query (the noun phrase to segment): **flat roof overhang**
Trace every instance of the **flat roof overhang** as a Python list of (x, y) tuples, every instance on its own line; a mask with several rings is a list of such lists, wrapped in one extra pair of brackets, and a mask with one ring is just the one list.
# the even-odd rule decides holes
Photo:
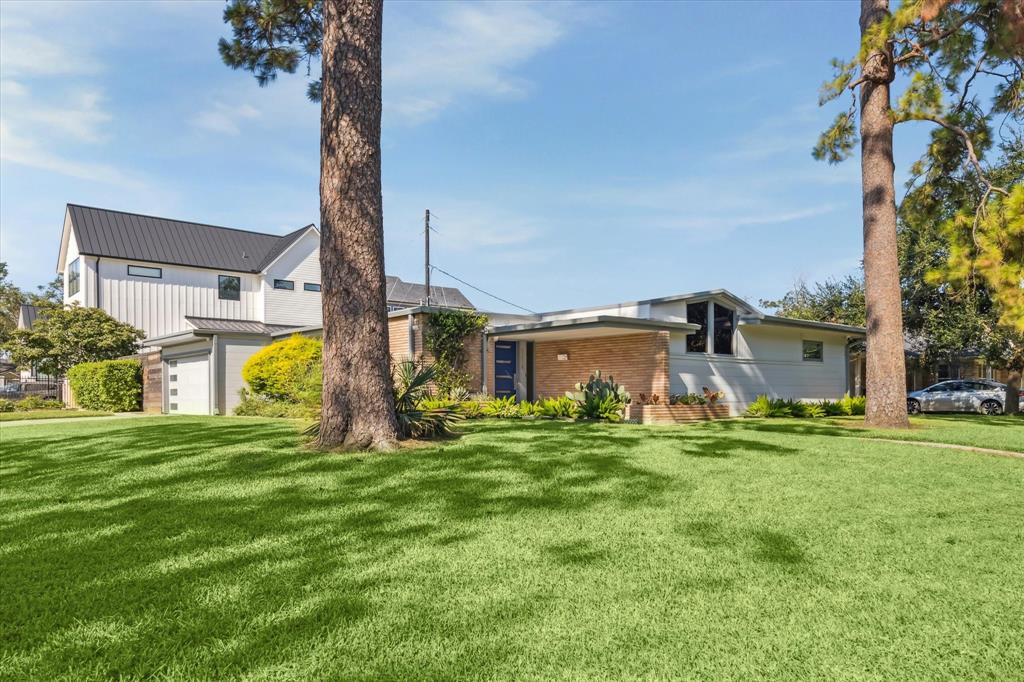
[(617, 316), (600, 315), (591, 317), (544, 321), (494, 327), (486, 332), (488, 336), (501, 339), (510, 338), (525, 340), (556, 340), (613, 336), (659, 331), (679, 331), (691, 333), (700, 329), (699, 324)]
[(822, 322), (767, 315), (758, 318), (744, 317), (739, 318), (739, 325), (774, 325), (798, 327), (838, 332), (861, 337), (866, 336), (866, 329), (862, 327), (833, 323)]

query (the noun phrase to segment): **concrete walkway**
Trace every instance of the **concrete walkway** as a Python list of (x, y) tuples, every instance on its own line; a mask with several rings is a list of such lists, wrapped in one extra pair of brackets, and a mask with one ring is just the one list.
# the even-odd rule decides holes
[(971, 446), (956, 444), (896, 439), (880, 438), (866, 438), (860, 437), (856, 440), (867, 441), (882, 441), (880, 442), (930, 447), (964, 451), (1014, 458), (1019, 458), (1024, 459), (1024, 452), (1020, 452)]
[(158, 417), (164, 415), (136, 412), (131, 413), (119, 413), (111, 415), (107, 415), (86, 417), (67, 417), (47, 419), (39, 419), (17, 420), (0, 422), (0, 428), (4, 428), (18, 426), (55, 424), (102, 421), (127, 419), (147, 417)]

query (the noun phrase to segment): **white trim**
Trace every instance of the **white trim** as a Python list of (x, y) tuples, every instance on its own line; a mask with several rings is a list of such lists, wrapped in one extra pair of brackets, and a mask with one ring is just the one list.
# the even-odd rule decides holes
[(287, 247), (280, 253), (269, 263), (260, 270), (260, 274), (264, 274), (287, 253), (294, 248), (297, 243), (311, 230), (315, 232), (319, 242), (320, 232), (315, 225), (311, 224), (305, 228), (301, 235), (295, 238), (289, 246)]

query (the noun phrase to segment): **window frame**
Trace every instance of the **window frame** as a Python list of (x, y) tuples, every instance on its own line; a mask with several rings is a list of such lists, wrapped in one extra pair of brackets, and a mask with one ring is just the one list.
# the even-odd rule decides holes
[[(711, 353), (715, 355), (734, 355), (737, 314), (736, 309), (728, 306), (718, 304), (713, 301), (709, 301), (708, 317), (710, 322), (709, 327), (709, 338)], [(717, 347), (716, 329), (715, 329), (717, 317), (716, 313), (719, 308), (726, 310), (730, 313), (730, 329), (729, 346), (728, 350), (719, 351)]]
[[(241, 291), (241, 277), (237, 275), (232, 275), (218, 274), (218, 300), (235, 301), (240, 301)], [(224, 280), (232, 279), (238, 282), (234, 297), (224, 295), (224, 290), (223, 286)]]
[[(127, 276), (155, 279), (162, 279), (162, 268), (149, 266), (129, 264), (126, 267)], [(143, 274), (137, 272), (133, 272), (133, 269), (155, 271), (157, 275)]]
[[(710, 307), (710, 301), (697, 301), (692, 303), (687, 303), (686, 313), (687, 313), (687, 323), (693, 323), (690, 311), (691, 307), (699, 306), (703, 305), (705, 310), (705, 320), (702, 329), (696, 330), (686, 335), (686, 352), (696, 354), (709, 354), (709, 342), (710, 326), (709, 322), (713, 322), (709, 319)], [(691, 349), (691, 339), (695, 339), (703, 336), (703, 348), (699, 349)]]
[[(808, 339), (802, 339), (802, 362), (824, 362), (824, 342), (820, 340)], [(808, 348), (808, 344), (813, 344), (817, 346), (818, 352), (818, 357), (809, 357), (807, 353)]]
[(81, 290), (81, 256), (77, 257), (68, 264), (67, 283), (67, 297), (71, 297), (77, 295)]
[(274, 290), (295, 291), (295, 284), (294, 280), (280, 279), (274, 278), (272, 284)]
[(320, 293), (322, 290), (322, 285), (319, 283), (310, 283), (306, 282), (308, 283), (303, 283), (303, 291), (316, 293)]

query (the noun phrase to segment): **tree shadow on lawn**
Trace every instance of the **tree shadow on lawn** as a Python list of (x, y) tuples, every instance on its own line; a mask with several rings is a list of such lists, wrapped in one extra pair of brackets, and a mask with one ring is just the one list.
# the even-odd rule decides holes
[[(435, 447), (384, 454), (324, 454), (300, 450), (294, 425), (278, 422), (224, 422), (177, 419), (127, 425), (57, 437), (22, 435), (0, 442), (6, 493), (0, 513), (7, 547), (0, 554), (0, 573), (7, 581), (0, 603), (0, 636), (16, 670), (44, 673), (96, 669), (98, 650), (105, 674), (151, 675), (166, 669), (209, 675), (211, 670), (252, 671), (290, 661), (311, 641), (324, 641), (360, 631), (360, 622), (383, 608), (409, 611), (393, 615), (399, 638), (422, 632), (453, 633), (443, 585), (431, 586), (430, 568), (492, 526), (542, 511), (554, 514), (552, 520), (593, 509), (657, 508), (693, 492), (693, 484), (644, 466), (636, 453), (656, 442), (687, 456), (727, 453), (790, 454), (797, 450), (713, 433), (647, 431), (608, 425), (475, 423), (463, 439)], [(335, 655), (359, 663), (353, 670), (383, 675), (423, 674), (441, 662), (381, 656), (372, 641)], [(528, 619), (542, 609), (544, 597), (526, 592), (513, 599), (495, 593), (473, 618)], [(572, 538), (540, 549), (541, 555), (570, 570), (603, 560), (603, 549)], [(486, 650), (458, 656), (458, 664), (470, 666), (483, 655), (496, 662), (519, 654), (499, 637)], [(409, 585), (418, 585), (421, 595), (408, 596)]]

